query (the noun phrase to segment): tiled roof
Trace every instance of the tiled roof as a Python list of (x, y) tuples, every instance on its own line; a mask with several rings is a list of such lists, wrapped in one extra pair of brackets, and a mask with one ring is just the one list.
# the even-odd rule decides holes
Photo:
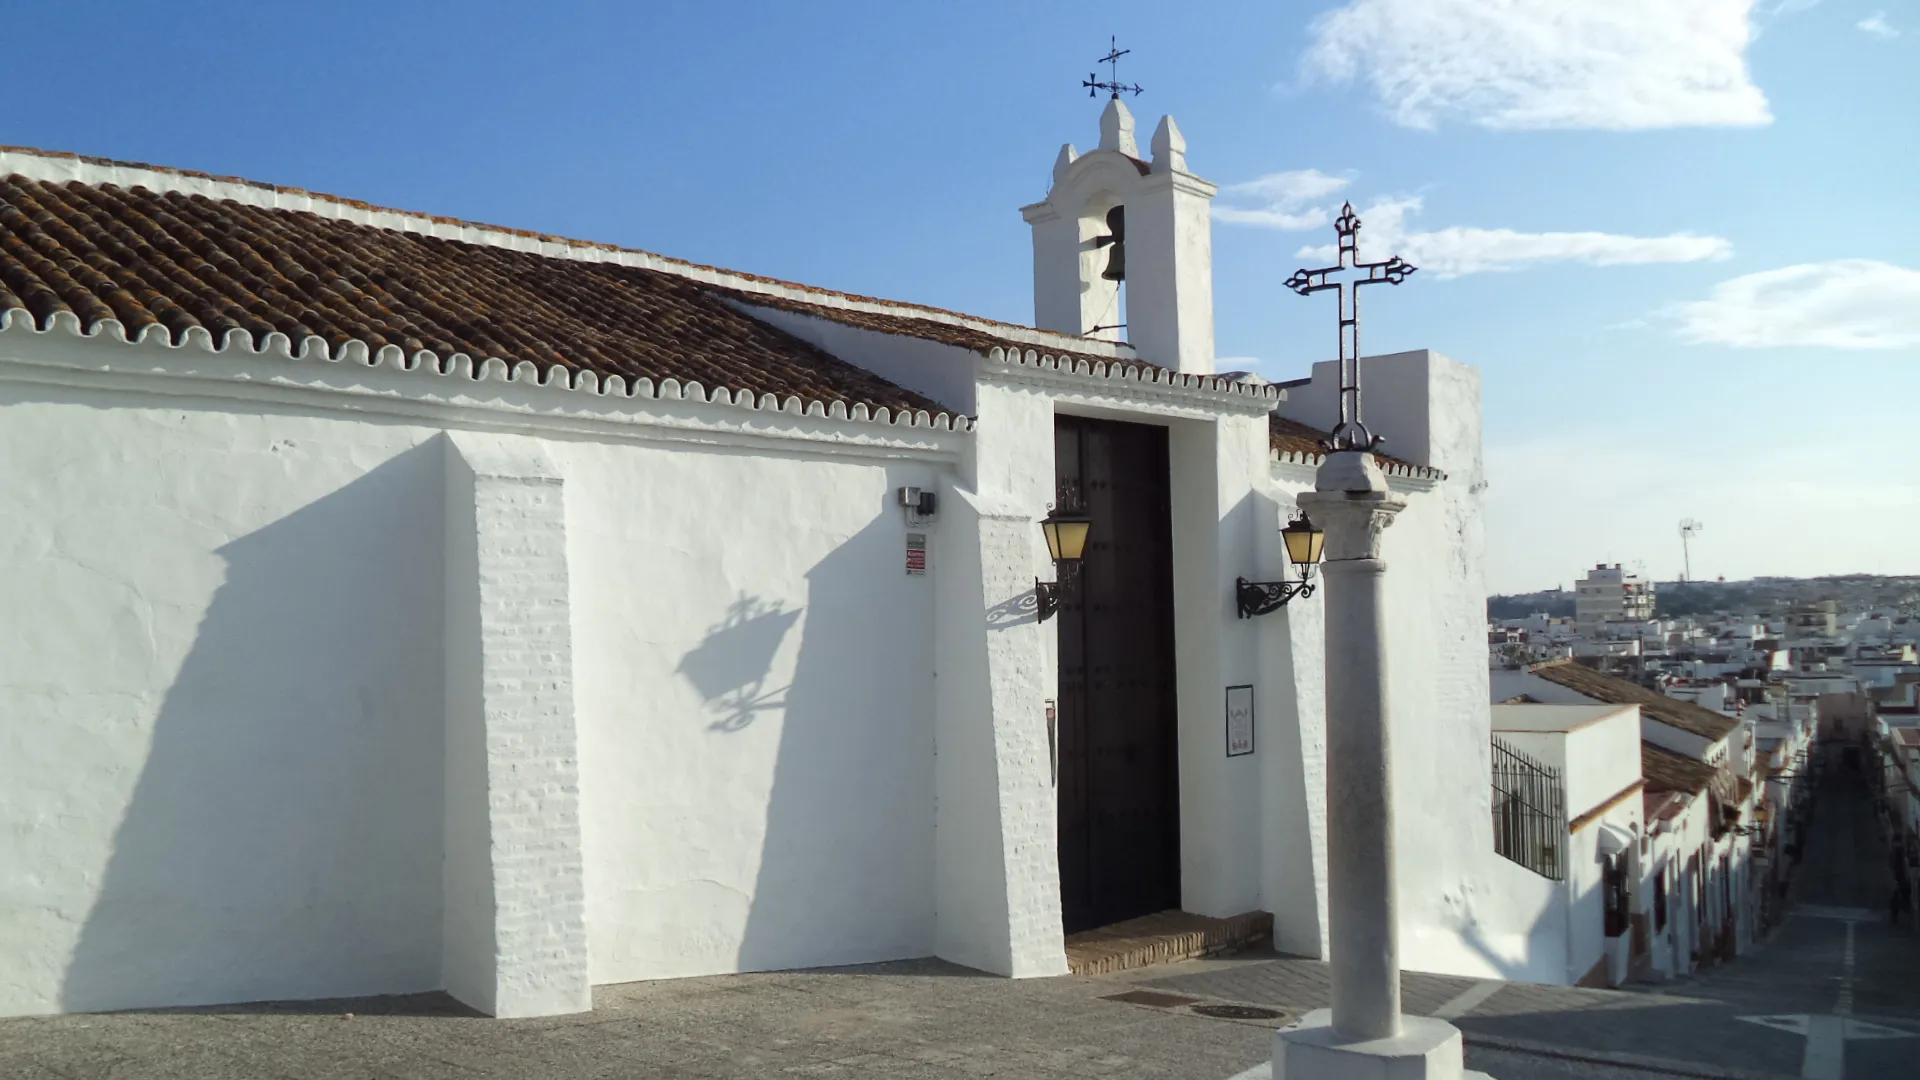
[(255, 181), (63, 153), (0, 146), (0, 327), (12, 307), (44, 328), (64, 310), (87, 332), (112, 317), (131, 341), (143, 327), (164, 328), (175, 343), (198, 326), (216, 343), (238, 329), (260, 350), (268, 333), (284, 333), (297, 352), (311, 341), (338, 357), (343, 341), (362, 341), (371, 355), (386, 345), (451, 369), (464, 353), (475, 371), (492, 356), (516, 373), (527, 363), (544, 382), (550, 369), (636, 381), (672, 379), (738, 398), (848, 404), (856, 418), (883, 408), (945, 427), (941, 406), (761, 321), (741, 305), (780, 308), (884, 333), (938, 341), (1012, 364), (1055, 368), (1078, 376), (1154, 383), (1201, 395), (1271, 398), (1280, 391), (1212, 376), (1176, 373), (1141, 361), (1127, 344), (1044, 331), (922, 305), (872, 298), (689, 263), (648, 252), (404, 211)]
[(1673, 792), (1690, 796), (1706, 791), (1715, 778), (1715, 768), (1697, 760), (1643, 741), (1641, 745), (1642, 771), (1647, 790), (1651, 792)]
[[(1305, 464), (1318, 464), (1326, 455), (1325, 442), (1331, 434), (1277, 413), (1269, 414), (1270, 446), (1277, 459)], [(1391, 475), (1415, 476), (1432, 479), (1445, 479), (1445, 473), (1440, 470), (1418, 465), (1384, 454), (1375, 454), (1375, 459), (1383, 471)]]
[[(1685, 809), (1690, 800), (1688, 794), (1670, 790), (1658, 790), (1653, 787), (1643, 787), (1642, 794), (1643, 818), (1650, 822), (1672, 819), (1680, 815)], [(1643, 753), (1643, 774), (1645, 770), (1644, 751)]]
[(1132, 348), (1101, 340), (1085, 339), (915, 303), (864, 296), (738, 271), (725, 270), (615, 245), (384, 207), (358, 200), (232, 176), (34, 148), (0, 145), (0, 174), (19, 171), (34, 173), (34, 179), (98, 183), (237, 198), (248, 205), (312, 210), (322, 216), (365, 219), (384, 227), (437, 234), (446, 229), (495, 241), (516, 241), (524, 249), (540, 248), (608, 258), (625, 257), (703, 281), (718, 279), (799, 293), (802, 299), (874, 305), (886, 310), (977, 327), (1056, 353), (1062, 343), (1079, 341), (1113, 351), (1110, 358), (1132, 359)]
[(149, 324), (163, 326), (177, 344), (196, 325), (218, 340), (235, 327), (253, 336), (256, 349), (276, 330), (296, 342), (318, 335), (335, 351), (352, 339), (380, 346), (519, 361), (637, 379), (700, 381), (704, 386), (938, 414), (942, 407), (735, 309), (712, 290), (684, 277), (638, 267), (564, 259), (197, 195), (77, 183), (57, 184), (14, 175), (0, 178), (0, 309), (25, 308), (44, 329), (57, 311), (71, 312), (85, 328), (116, 318), (130, 339)]
[[(804, 302), (784, 297), (715, 288), (714, 292), (726, 295), (740, 304), (765, 307), (821, 318), (858, 328), (886, 334), (930, 340), (984, 354), (995, 348), (1020, 349), (1028, 347), (1015, 340), (971, 326), (910, 315), (890, 313)], [(1091, 363), (1115, 363), (1115, 358), (1067, 349), (1047, 349), (1048, 355)], [(1128, 358), (1126, 365), (1148, 370), (1160, 370), (1158, 366)]]
[(1736, 729), (1739, 721), (1693, 703), (1670, 697), (1626, 680), (1604, 674), (1570, 660), (1556, 660), (1529, 668), (1533, 674), (1596, 701), (1612, 704), (1639, 704), (1643, 713), (1671, 726), (1713, 741), (1723, 738)]

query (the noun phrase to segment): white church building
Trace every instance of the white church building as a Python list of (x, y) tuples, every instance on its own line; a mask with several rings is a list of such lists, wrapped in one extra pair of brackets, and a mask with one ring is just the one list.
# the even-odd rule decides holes
[[(1292, 576), (1280, 535), (1336, 415), (1333, 362), (1278, 385), (1215, 371), (1208, 183), (1188, 170), (1183, 137), (1167, 117), (1141, 153), (1125, 106), (1110, 103), (1095, 150), (1062, 150), (1046, 198), (1021, 210), (1033, 233), (1036, 329), (689, 264), (659, 255), (396, 210), (262, 183), (34, 150), (0, 152), (0, 1015), (443, 990), (495, 1016), (585, 1011), (599, 983), (930, 956), (1014, 978), (1063, 974), (1068, 933), (1172, 907), (1215, 917), (1270, 911), (1279, 949), (1322, 956), (1326, 942), (1323, 633), (1318, 597), (1241, 619), (1235, 582)], [(1404, 960), (1410, 969), (1499, 975), (1524, 951), (1528, 927), (1493, 885), (1477, 372), (1424, 350), (1367, 360), (1367, 418), (1394, 456), (1382, 464), (1410, 505), (1385, 537)], [(1056, 579), (1038, 523), (1055, 505), (1081, 508), (1093, 521), (1082, 570), (1051, 619), (1036, 610), (1036, 582)], [(1122, 224), (1125, 298), (1109, 275)]]

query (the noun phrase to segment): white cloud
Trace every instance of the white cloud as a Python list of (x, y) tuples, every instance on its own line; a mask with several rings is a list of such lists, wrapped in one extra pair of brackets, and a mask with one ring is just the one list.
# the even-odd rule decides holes
[(1319, 227), (1331, 220), (1326, 208), (1310, 204), (1347, 187), (1349, 180), (1310, 169), (1267, 174), (1254, 180), (1223, 187), (1212, 209), (1213, 219), (1224, 222), (1293, 230)]
[(1884, 349), (1920, 346), (1920, 272), (1864, 258), (1797, 265), (1733, 278), (1714, 287), (1709, 299), (1678, 305), (1668, 313), (1679, 320), (1679, 335), (1687, 341), (1749, 348), (1794, 346), (1842, 349)]
[[(1304, 81), (1365, 82), (1397, 123), (1426, 130), (1456, 118), (1494, 129), (1589, 128), (1623, 130), (1700, 126), (1753, 126), (1772, 122), (1765, 96), (1751, 81), (1744, 56), (1755, 34), (1756, 0), (1352, 0), (1314, 20), (1311, 44), (1301, 60)], [(1774, 16), (1789, 8), (1783, 3), (1770, 11)]]
[(1874, 36), (1884, 39), (1890, 39), (1900, 36), (1900, 30), (1889, 24), (1886, 20), (1884, 11), (1877, 11), (1868, 17), (1859, 21), (1855, 24), (1858, 29)]
[[(1457, 226), (1422, 232), (1409, 227), (1407, 217), (1423, 207), (1419, 196), (1379, 200), (1360, 213), (1363, 224), (1359, 248), (1362, 259), (1379, 259), (1398, 254), (1425, 272), (1444, 279), (1480, 272), (1508, 271), (1542, 263), (1574, 262), (1598, 266), (1688, 262), (1723, 259), (1731, 255), (1731, 244), (1725, 238), (1679, 233), (1654, 238), (1597, 232), (1530, 232)], [(1331, 264), (1337, 255), (1334, 244), (1305, 246), (1297, 255)]]

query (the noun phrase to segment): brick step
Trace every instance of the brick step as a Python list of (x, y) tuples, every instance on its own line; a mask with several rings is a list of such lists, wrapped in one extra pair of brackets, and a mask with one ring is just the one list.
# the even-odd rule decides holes
[(1266, 944), (1272, 939), (1272, 914), (1259, 910), (1223, 919), (1170, 910), (1070, 935), (1065, 941), (1070, 973), (1077, 975), (1103, 974), (1230, 953)]

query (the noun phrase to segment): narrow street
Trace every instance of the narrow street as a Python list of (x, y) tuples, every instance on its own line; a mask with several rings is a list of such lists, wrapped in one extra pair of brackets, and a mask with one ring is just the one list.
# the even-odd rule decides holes
[[(1885, 848), (1862, 773), (1836, 766), (1819, 789), (1804, 858), (1794, 879), (1789, 916), (1749, 955), (1683, 979), (1619, 990), (1591, 990), (1517, 983), (1491, 984), (1413, 973), (1402, 976), (1408, 1009), (1430, 1013), (1447, 1009), (1449, 1001), (1474, 1004), (1451, 1018), (1467, 1035), (1469, 1065), (1518, 1080), (1606, 1075), (1606, 1063), (1641, 1058), (1641, 1075), (1698, 1067), (1823, 1080), (1903, 1080), (1920, 1077), (1920, 937), (1911, 925), (1889, 925), (1886, 904), (1892, 885)], [(1325, 1004), (1324, 965), (1283, 958), (1257, 962), (1225, 962), (1149, 980), (1157, 988), (1260, 1003), (1296, 1013)]]
[[(1769, 1025), (1790, 1038), (1784, 1043), (1770, 1030), (1754, 1046), (1781, 1047), (1769, 1068), (1812, 1078), (1920, 1076), (1920, 937), (1910, 924), (1889, 924), (1887, 902), (1893, 886), (1885, 843), (1863, 774), (1835, 764), (1819, 789), (1805, 856), (1793, 881), (1791, 915), (1754, 954), (1661, 989), (1714, 1003), (1711, 1010), (1751, 1029)], [(1739, 1039), (1718, 1015), (1700, 1030), (1700, 1041), (1708, 1050), (1718, 1038)], [(1772, 1025), (1745, 1018), (1768, 1017)]]

